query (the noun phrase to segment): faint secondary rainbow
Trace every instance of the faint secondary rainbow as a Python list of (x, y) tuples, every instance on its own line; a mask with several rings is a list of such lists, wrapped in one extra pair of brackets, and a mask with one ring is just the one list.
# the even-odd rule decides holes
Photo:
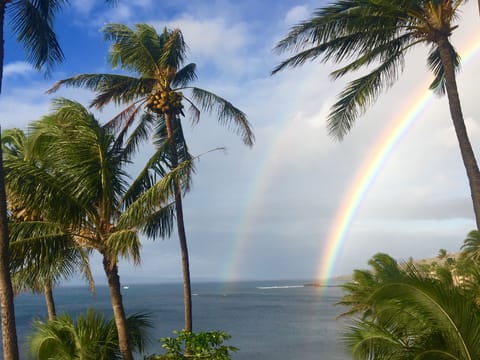
[(253, 236), (252, 232), (262, 221), (262, 205), (264, 198), (263, 194), (267, 191), (271, 181), (273, 178), (277, 168), (282, 165), (282, 159), (276, 156), (278, 149), (282, 148), (289, 137), (290, 132), (295, 128), (299, 115), (298, 113), (290, 119), (286, 119), (280, 126), (280, 129), (275, 135), (270, 145), (267, 148), (263, 160), (255, 173), (256, 175), (247, 193), (248, 195), (243, 214), (239, 221), (238, 226), (235, 232), (236, 236), (231, 243), (223, 273), (226, 282), (237, 279), (241, 272), (241, 268), (246, 261), (246, 255), (253, 249), (248, 249), (253, 244), (252, 240)]
[[(430, 90), (424, 90), (412, 96), (413, 102), (407, 107), (408, 111), (395, 119), (373, 147), (373, 149), (358, 171), (336, 215), (320, 257), (320, 262), (318, 267), (317, 276), (318, 280), (324, 281), (332, 277), (335, 263), (342, 247), (347, 234), (358, 210), (370, 187), (381, 170), (386, 161), (402, 137), (412, 125), (419, 116), (429, 105), (434, 95)], [(476, 54), (480, 52), (480, 38), (477, 37), (474, 43), (467, 46), (465, 51), (462, 56), (462, 66), (466, 65)], [(429, 88), (426, 84), (421, 89)]]

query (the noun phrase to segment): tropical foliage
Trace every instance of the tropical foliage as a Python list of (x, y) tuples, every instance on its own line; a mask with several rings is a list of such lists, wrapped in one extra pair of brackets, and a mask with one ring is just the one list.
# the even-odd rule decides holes
[[(42, 215), (39, 211), (35, 211), (32, 206), (25, 205), (15, 200), (15, 192), (8, 193), (10, 222), (9, 224), (12, 279), (15, 293), (26, 291), (43, 292), (45, 296), (49, 319), (53, 319), (56, 314), (52, 288), (78, 272), (82, 273), (89, 282), (92, 291), (94, 291), (94, 282), (90, 270), (87, 252), (76, 244), (71, 236), (62, 232), (46, 234), (42, 233), (42, 225), (48, 225), (48, 221), (42, 224)], [(2, 143), (4, 158), (14, 161), (25, 162), (41, 168), (47, 166), (43, 158), (45, 147), (39, 144), (38, 137), (28, 136), (20, 129), (7, 129), (2, 134)], [(24, 221), (32, 225), (27, 227), (20, 223)]]
[[(55, 64), (62, 61), (64, 56), (54, 29), (54, 20), (57, 14), (69, 2), (65, 0), (27, 0), (23, 1), (1, 0), (0, 6), (0, 94), (2, 90), (4, 58), (5, 58), (4, 39), (6, 20), (10, 23), (12, 31), (17, 37), (17, 41), (24, 47), (27, 59), (37, 70), (44, 69), (47, 75)], [(4, 185), (4, 174), (1, 151), (0, 153), (0, 295), (2, 326), (3, 357), (7, 360), (16, 360), (19, 356), (15, 320), (15, 315), (13, 298), (14, 294), (9, 271), (10, 264), (7, 210), (7, 200)], [(115, 4), (117, 0), (105, 0), (105, 3)]]
[(152, 355), (145, 358), (145, 360), (180, 360), (195, 359), (218, 360), (227, 360), (231, 359), (231, 354), (239, 350), (233, 346), (223, 344), (225, 340), (229, 340), (231, 336), (225, 332), (217, 331), (194, 333), (183, 330), (179, 332), (174, 332), (177, 336), (174, 338), (161, 338), (162, 346), (167, 351), (161, 355)]
[[(131, 152), (120, 145), (109, 129), (101, 126), (94, 116), (78, 103), (61, 98), (54, 103), (55, 110), (52, 114), (33, 124), (30, 130), (44, 149), (43, 163), (27, 161), (21, 157), (5, 159), (6, 185), (9, 194), (13, 194), (16, 203), (32, 212), (42, 214), (42, 221), (23, 221), (14, 223), (22, 238), (41, 246), (45, 246), (50, 256), (58, 252), (61, 241), (41, 241), (49, 238), (62, 236), (73, 239), (76, 245), (88, 251), (97, 251), (102, 257), (104, 271), (107, 277), (120, 346), (124, 359), (132, 359), (132, 353), (128, 340), (125, 311), (122, 303), (120, 279), (118, 273), (119, 258), (130, 259), (137, 265), (140, 260), (140, 248), (139, 231), (153, 238), (168, 236), (172, 229), (171, 214), (173, 207), (169, 200), (173, 193), (173, 183), (182, 181), (181, 173), (189, 173), (188, 162), (158, 181), (154, 181), (156, 176), (155, 166), (161, 156), (157, 152), (137, 178), (130, 182), (125, 169), (130, 160)], [(38, 246), (31, 251), (41, 256)]]
[[(90, 309), (84, 314), (80, 314), (75, 321), (67, 314), (62, 314), (55, 320), (46, 322), (39, 320), (34, 321), (33, 325), (34, 329), (28, 340), (28, 346), (30, 354), (33, 358), (40, 360), (72, 360), (76, 359), (89, 360), (114, 360), (122, 358), (119, 348), (119, 342), (115, 322), (111, 320), (107, 320), (104, 315)], [(128, 331), (133, 351), (143, 352), (148, 338), (147, 332), (152, 326), (147, 315), (139, 313), (132, 315), (127, 318)]]
[[(245, 144), (251, 146), (254, 140), (254, 136), (245, 114), (228, 101), (209, 91), (189, 85), (197, 78), (195, 63), (185, 64), (187, 48), (180, 29), (171, 30), (166, 28), (160, 33), (147, 24), (138, 24), (132, 29), (122, 24), (109, 24), (104, 29), (105, 39), (113, 41), (109, 56), (112, 67), (118, 67), (133, 74), (133, 76), (117, 74), (83, 74), (59, 81), (50, 91), (54, 91), (61, 86), (83, 87), (98, 92), (91, 105), (101, 108), (109, 103), (126, 104), (127, 108), (106, 125), (117, 130), (120, 141), (126, 137), (128, 132), (134, 125), (135, 119), (140, 118), (127, 141), (127, 147), (136, 148), (141, 140), (145, 139), (154, 127), (157, 147), (168, 150), (165, 164), (168, 169), (175, 169), (181, 162), (191, 159), (183, 133), (181, 121), (187, 114), (193, 124), (199, 123), (201, 111), (214, 114), (222, 125), (232, 127), (242, 138)], [(177, 183), (174, 183), (175, 214), (182, 257), (182, 267), (184, 283), (185, 329), (192, 332), (192, 313), (189, 259), (182, 203), (182, 187)], [(183, 190), (189, 190), (187, 185)]]
[(398, 265), (389, 255), (377, 254), (370, 262), (374, 267), (373, 271), (355, 272), (354, 281), (343, 286), (347, 293), (340, 303), (349, 308), (345, 314), (359, 314), (346, 331), (345, 340), (355, 359), (477, 359), (480, 355), (480, 308), (477, 300), (478, 292), (467, 282), (461, 283), (454, 281), (453, 272), (440, 267), (436, 274), (423, 273), (411, 264)]

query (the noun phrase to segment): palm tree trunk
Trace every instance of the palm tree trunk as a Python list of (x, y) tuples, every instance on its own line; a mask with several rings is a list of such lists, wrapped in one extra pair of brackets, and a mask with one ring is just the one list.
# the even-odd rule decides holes
[[(14, 305), (14, 296), (10, 273), (10, 262), (9, 241), (7, 211), (7, 206), (4, 180), (3, 157), (0, 146), (0, 301), (1, 307), (2, 329), (3, 353), (4, 360), (18, 360), (19, 355), (15, 320)], [(5, 0), (0, 2), (0, 94), (2, 85), (3, 73), (4, 51), (4, 20), (6, 4), (11, 1)]]
[(56, 316), (55, 302), (54, 302), (52, 286), (50, 282), (48, 282), (48, 283), (44, 285), (44, 294), (47, 307), (48, 314), (48, 318), (50, 321), (55, 320)]
[(469, 181), (470, 188), (477, 229), (480, 229), (480, 172), (478, 166), (468, 135), (463, 116), (457, 86), (454, 67), (451, 56), (450, 50), (450, 45), (447, 37), (441, 36), (437, 41), (439, 51), (444, 71), (446, 83), (446, 87), (451, 117), (453, 122), (462, 157)]
[[(184, 330), (188, 332), (192, 332), (192, 305), (191, 286), (188, 249), (184, 222), (182, 196), (179, 182), (175, 181), (174, 191), (175, 195), (175, 205), (178, 235), (181, 251), (184, 294), (184, 316), (185, 326)], [(165, 123), (167, 132), (167, 136), (171, 146), (172, 162), (173, 169), (178, 166), (178, 158), (172, 121), (172, 115), (168, 114), (165, 114)]]
[(14, 307), (14, 295), (10, 273), (10, 261), (9, 240), (8, 227), (6, 198), (3, 167), (3, 154), (0, 145), (0, 296), (2, 329), (3, 351), (5, 360), (18, 360), (19, 356), (17, 338)]
[(105, 273), (107, 277), (115, 323), (116, 324), (119, 342), (119, 347), (124, 360), (134, 360), (130, 344), (127, 325), (127, 322), (123, 305), (122, 297), (120, 289), (120, 279), (118, 273), (118, 267), (107, 255), (103, 254), (103, 264)]

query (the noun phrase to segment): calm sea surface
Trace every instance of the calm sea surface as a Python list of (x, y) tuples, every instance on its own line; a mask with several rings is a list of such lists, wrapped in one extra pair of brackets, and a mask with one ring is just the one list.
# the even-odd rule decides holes
[[(288, 360), (293, 359), (316, 360), (345, 360), (350, 359), (339, 339), (344, 323), (335, 318), (342, 310), (334, 305), (342, 295), (340, 288), (332, 287), (320, 289), (312, 287), (302, 287), (303, 282), (260, 281), (262, 282), (212, 283), (192, 283), (194, 322), (194, 331), (222, 330), (231, 334), (232, 338), (228, 344), (238, 347), (239, 351), (233, 356), (233, 360)], [(162, 352), (157, 339), (173, 335), (171, 330), (183, 328), (182, 284), (157, 284), (141, 285), (129, 284), (128, 289), (123, 289), (123, 297), (127, 314), (138, 312), (149, 312), (155, 325), (152, 335), (152, 343), (148, 349), (147, 354)], [(90, 307), (111, 314), (107, 287), (98, 287), (96, 296), (92, 297), (86, 287), (65, 287), (54, 290), (58, 313), (68, 312), (74, 316)], [(23, 294), (16, 298), (16, 315), (19, 338), (22, 343), (29, 332), (32, 317), (47, 317), (43, 296)]]

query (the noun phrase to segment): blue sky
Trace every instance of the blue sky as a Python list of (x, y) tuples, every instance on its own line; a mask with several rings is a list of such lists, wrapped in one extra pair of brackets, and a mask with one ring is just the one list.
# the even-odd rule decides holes
[[(315, 277), (325, 240), (344, 195), (375, 140), (391, 121), (413, 101), (412, 97), (430, 77), (425, 65), (426, 49), (411, 52), (401, 80), (361, 118), (342, 143), (335, 142), (327, 135), (325, 120), (329, 108), (344, 85), (343, 81), (332, 82), (327, 75), (333, 68), (331, 64), (312, 63), (271, 77), (268, 73), (281, 59), (271, 51), (275, 44), (292, 25), (308, 17), (321, 2), (317, 1), (150, 0), (122, 1), (114, 9), (94, 0), (76, 0), (58, 16), (57, 31), (66, 56), (64, 63), (56, 67), (49, 78), (35, 72), (24, 60), (23, 52), (9, 34), (6, 45), (4, 89), (0, 101), (0, 120), (3, 127), (21, 127), (47, 113), (51, 97), (43, 94), (55, 81), (78, 73), (111, 72), (106, 60), (109, 44), (103, 40), (100, 28), (108, 22), (120, 22), (130, 25), (145, 21), (160, 30), (165, 26), (181, 28), (190, 50), (188, 61), (198, 63), (198, 85), (222, 95), (246, 112), (256, 134), (256, 143), (252, 149), (245, 147), (239, 137), (219, 125), (213, 117), (202, 116), (200, 124), (194, 128), (185, 122), (191, 153), (199, 154), (224, 145), (228, 151), (211, 153), (199, 161), (192, 191), (185, 199), (185, 213), (193, 279), (310, 279)], [(375, 252), (384, 251), (400, 259), (436, 256), (439, 247), (455, 252), (474, 225), (466, 176), (460, 158), (445, 98), (435, 99), (397, 146), (371, 187), (346, 237), (334, 269), (334, 274), (344, 274), (364, 265)], [(120, 274), (124, 282), (177, 280), (181, 278), (178, 241), (175, 236), (155, 243), (144, 239), (142, 265), (136, 269), (123, 261), (120, 266)], [(479, 54), (459, 74), (459, 87), (465, 116), (477, 154), (480, 131), (478, 124), (479, 104), (476, 98)], [(480, 36), (477, 11), (473, 1), (464, 8), (459, 29), (453, 40), (460, 50)], [(93, 94), (83, 90), (68, 89), (55, 93), (88, 104)], [(118, 109), (109, 107), (96, 115), (106, 122)], [(98, 283), (104, 282), (99, 259), (92, 259)]]

